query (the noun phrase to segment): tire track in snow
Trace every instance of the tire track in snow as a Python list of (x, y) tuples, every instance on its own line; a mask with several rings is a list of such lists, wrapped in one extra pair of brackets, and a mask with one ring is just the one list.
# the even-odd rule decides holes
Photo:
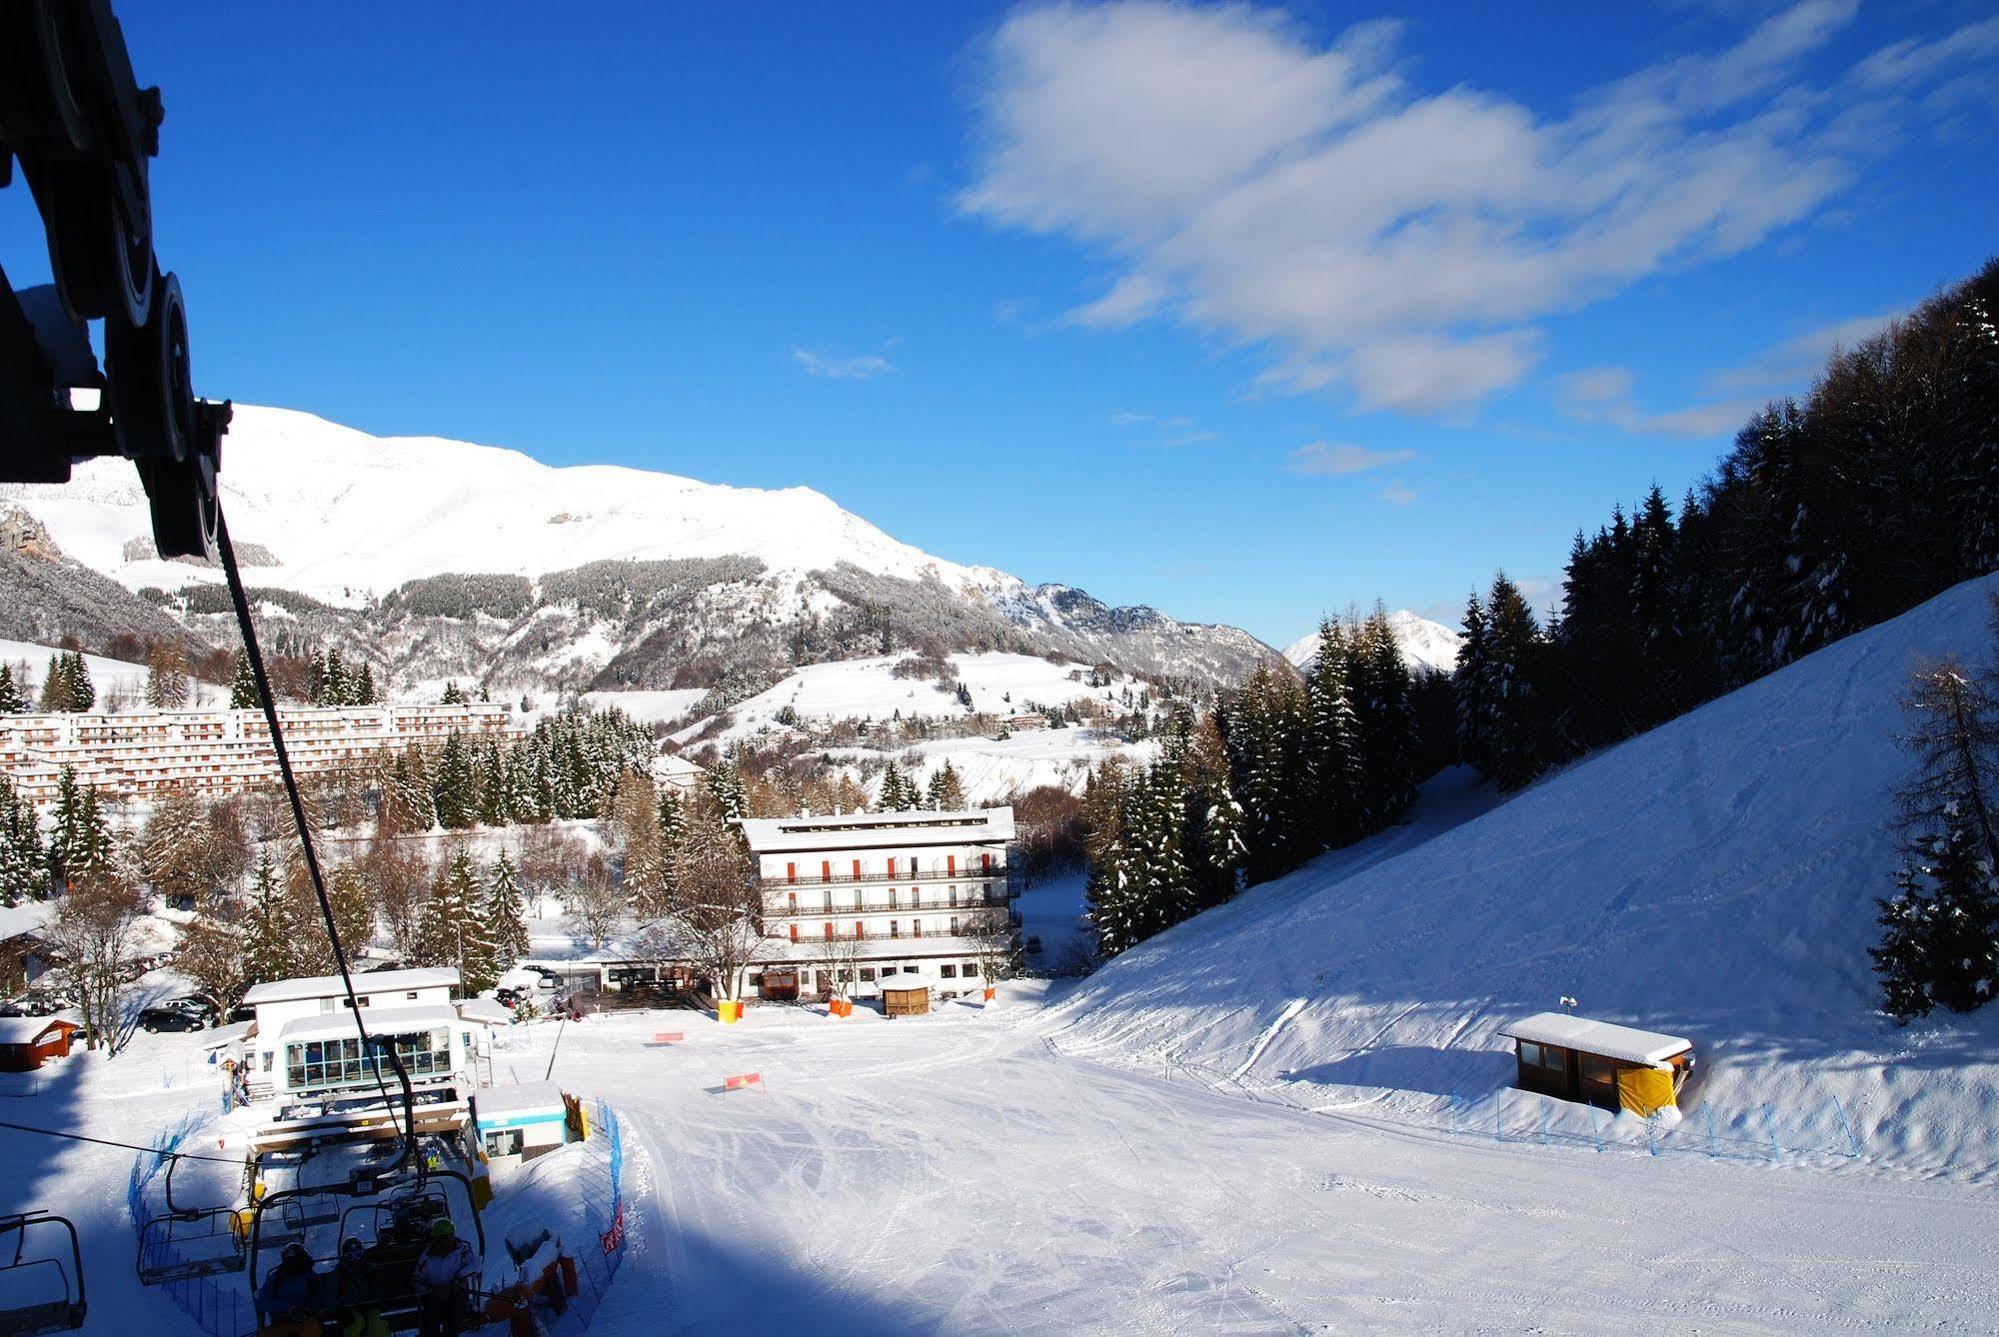
[(1282, 1029), (1308, 1005), (1308, 999), (1298, 998), (1290, 1001), (1259, 1039), (1248, 1057), (1230, 1076), (1230, 1080), (1239, 1081), (1257, 1062)]

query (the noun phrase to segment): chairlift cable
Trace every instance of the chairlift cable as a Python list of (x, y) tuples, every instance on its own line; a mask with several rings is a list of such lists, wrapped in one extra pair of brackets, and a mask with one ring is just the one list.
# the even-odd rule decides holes
[(206, 1161), (241, 1166), (242, 1159), (201, 1153), (174, 1151), (156, 1146), (149, 1146), (9, 1121), (0, 1121), (0, 1128), (54, 1138), (142, 1152), (150, 1152), (165, 1157)]
[[(301, 844), (304, 861), (364, 1055), (368, 1058), (385, 1106), (395, 1104), (365, 1024), (311, 834), (309, 821), (285, 743), (274, 696), (268, 677), (228, 527), (218, 497), (216, 529), (217, 549), (228, 585), (247, 660), (257, 692)], [(400, 1127), (397, 1138), (405, 1142), (404, 1157), (413, 1157), (416, 1150)], [(400, 1069), (400, 1062), (391, 1051), (388, 1059)]]

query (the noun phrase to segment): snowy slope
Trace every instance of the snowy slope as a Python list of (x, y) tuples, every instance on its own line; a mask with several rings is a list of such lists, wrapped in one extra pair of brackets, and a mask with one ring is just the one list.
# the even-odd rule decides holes
[(1500, 1026), (1573, 995), (1586, 1015), (1692, 1037), (1705, 1060), (1704, 1104), (1723, 1128), (1752, 1129), (1769, 1101), (1776, 1121), (1849, 1119), (1866, 1153), (1923, 1172), (1979, 1177), (1999, 1168), (1999, 1010), (1897, 1028), (1880, 1015), (1866, 951), (1894, 861), (1890, 793), (1908, 766), (1894, 740), (1907, 673), (1927, 657), (1990, 658), (1985, 601), (1999, 586), (1999, 576), (1963, 585), (1897, 619), (1845, 640), (1665, 726), (1580, 762), (1479, 818), (1407, 849), (1408, 829), (1333, 855), (1144, 944), (1101, 971), (1064, 1007), (1055, 1040), (1067, 1050), (1146, 1065), (1179, 1064), (1310, 1106), (1378, 1102), (1407, 1117), (1437, 1120), (1451, 1094), (1482, 1095), (1510, 1082), (1514, 1068)]
[[(1406, 610), (1398, 610), (1388, 615), (1391, 628), (1404, 657), (1411, 667), (1425, 667), (1443, 672), (1454, 670), (1463, 638), (1461, 633)], [(1290, 645), (1284, 652), (1284, 657), (1299, 669), (1307, 669), (1317, 656), (1318, 633), (1313, 631)]]
[[(1118, 674), (1110, 687), (1088, 687), (1089, 666), (1068, 662), (1054, 663), (1037, 656), (989, 653), (952, 655), (953, 679), (964, 683), (973, 701), (969, 710), (954, 693), (925, 678), (896, 678), (892, 670), (905, 656), (885, 656), (803, 666), (767, 690), (734, 706), (728, 737), (745, 737), (776, 725), (778, 713), (787, 708), (802, 721), (886, 719), (899, 712), (903, 718), (962, 718), (975, 712), (1003, 716), (1028, 710), (1029, 703), (1053, 707), (1090, 698), (1113, 706), (1125, 691), (1143, 688)], [(595, 695), (615, 703), (623, 693), (604, 693)]]
[[(142, 707), (148, 671), (145, 665), (88, 654), (83, 658), (98, 696), (96, 710)], [(56, 648), (29, 642), (0, 639), (0, 662), (9, 666), (31, 703), (46, 673), (51, 656), (60, 653)], [(219, 688), (190, 679), (190, 705), (207, 705), (226, 700), (227, 692)]]

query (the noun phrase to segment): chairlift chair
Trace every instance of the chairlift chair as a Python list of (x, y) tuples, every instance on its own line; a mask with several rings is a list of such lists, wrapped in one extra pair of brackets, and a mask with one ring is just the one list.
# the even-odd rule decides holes
[[(79, 1329), (84, 1325), (87, 1307), (80, 1244), (75, 1226), (68, 1218), (37, 1209), (31, 1212), (0, 1215), (0, 1337), (23, 1337)], [(59, 1252), (32, 1257), (26, 1248), (30, 1229), (45, 1226), (59, 1226), (68, 1233), (70, 1263), (66, 1270)], [(61, 1289), (59, 1297), (49, 1285), (45, 1296), (36, 1295), (36, 1286), (52, 1281)], [(4, 1241), (11, 1236), (14, 1244), (10, 1252), (4, 1248)]]
[(141, 1284), (152, 1285), (241, 1271), (246, 1265), (246, 1236), (238, 1209), (232, 1206), (190, 1207), (175, 1201), (173, 1176), (182, 1156), (170, 1156), (164, 1178), (166, 1212), (148, 1221), (141, 1233), (136, 1268)]

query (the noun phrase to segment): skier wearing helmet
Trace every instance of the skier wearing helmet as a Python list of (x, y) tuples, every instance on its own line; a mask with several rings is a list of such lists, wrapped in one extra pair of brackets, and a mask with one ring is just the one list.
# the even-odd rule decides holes
[(419, 1337), (457, 1337), (463, 1308), (460, 1283), (480, 1270), (480, 1260), (470, 1243), (458, 1238), (451, 1219), (440, 1217), (431, 1224), (431, 1239), (416, 1260), (413, 1276), (419, 1295)]
[(342, 1243), (340, 1259), (333, 1268), (331, 1278), (331, 1302), (334, 1309), (334, 1320), (340, 1337), (390, 1337), (391, 1330), (381, 1314), (373, 1270), (367, 1258), (363, 1243), (358, 1237), (349, 1237)]
[(260, 1330), (262, 1337), (322, 1337), (323, 1326), (316, 1313), (320, 1306), (322, 1278), (315, 1272), (312, 1260), (302, 1244), (293, 1241), (284, 1248), (279, 1264), (264, 1280), (258, 1291), (257, 1308), (266, 1325)]

